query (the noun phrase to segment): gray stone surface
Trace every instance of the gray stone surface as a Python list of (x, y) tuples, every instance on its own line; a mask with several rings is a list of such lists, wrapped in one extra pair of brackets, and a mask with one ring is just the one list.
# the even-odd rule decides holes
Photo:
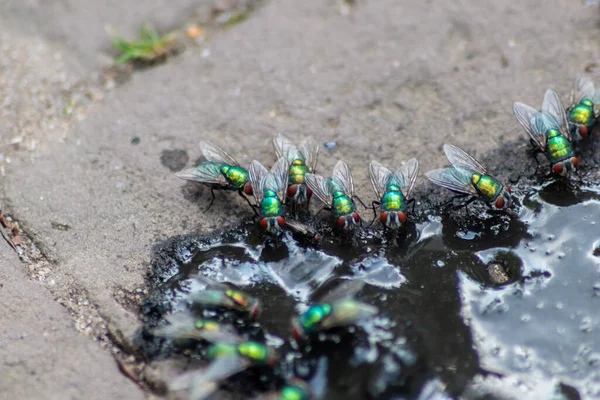
[[(326, 176), (338, 159), (343, 159), (353, 168), (358, 194), (367, 199), (372, 198), (366, 178), (366, 163), (373, 158), (390, 165), (417, 156), (424, 171), (445, 164), (441, 149), (444, 142), (453, 142), (480, 156), (507, 142), (523, 148), (526, 142), (511, 113), (515, 99), (538, 106), (547, 86), (566, 94), (574, 76), (599, 57), (597, 10), (586, 9), (569, 0), (532, 1), (360, 1), (350, 10), (335, 2), (279, 0), (266, 3), (246, 21), (214, 37), (202, 48), (192, 48), (163, 65), (135, 73), (130, 81), (111, 92), (82, 103), (81, 119), (55, 117), (61, 124), (60, 134), (45, 136), (40, 128), (35, 148), (10, 152), (11, 164), (3, 163), (2, 194), (10, 211), (53, 264), (44, 276), (55, 298), (68, 298), (73, 288), (83, 292), (109, 327), (130, 339), (139, 325), (135, 305), (148, 270), (152, 246), (171, 236), (195, 230), (207, 231), (251, 215), (247, 207), (234, 195), (220, 194), (209, 214), (202, 211), (211, 194), (204, 189), (198, 199), (160, 161), (164, 150), (187, 150), (190, 167), (200, 155), (198, 140), (212, 140), (246, 163), (255, 158), (269, 165), (273, 160), (269, 140), (277, 131), (300, 137), (310, 133), (323, 142), (336, 141), (337, 147), (330, 155), (323, 148), (319, 170)], [(64, 58), (66, 77), (80, 83), (102, 63), (106, 37), (100, 26), (106, 22), (132, 29), (149, 16), (178, 19), (192, 2), (183, 1), (161, 8), (166, 2), (152, 1), (138, 14), (132, 1), (116, 6), (80, 1), (29, 3), (4, 1), (0, 7), (12, 21), (11, 39), (18, 33), (49, 46)], [(420, 178), (420, 192), (429, 191), (429, 186)], [(512, 160), (498, 160), (497, 169)], [(44, 68), (30, 72), (37, 77)], [(62, 102), (69, 97), (58, 91)], [(130, 141), (139, 136), (138, 146)]]
[(143, 399), (141, 391), (130, 381), (120, 374), (111, 355), (100, 348), (97, 344), (74, 331), (70, 316), (62, 306), (55, 301), (42, 284), (30, 280), (16, 254), (4, 240), (0, 238), (0, 328), (0, 399), (107, 399)]

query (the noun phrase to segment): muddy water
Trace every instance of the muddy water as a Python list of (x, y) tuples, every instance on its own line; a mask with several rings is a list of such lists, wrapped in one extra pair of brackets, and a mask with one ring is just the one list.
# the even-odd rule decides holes
[[(323, 238), (317, 246), (306, 246), (288, 234), (278, 248), (264, 239), (251, 221), (210, 236), (183, 235), (157, 247), (153, 280), (154, 291), (143, 309), (148, 328), (161, 324), (165, 314), (186, 309), (185, 296), (197, 289), (188, 278), (197, 272), (220, 281), (232, 282), (264, 300), (265, 309), (257, 324), (249, 326), (236, 320), (237, 327), (244, 333), (279, 347), (284, 357), (276, 372), (260, 378), (235, 377), (227, 389), (248, 394), (275, 387), (292, 374), (310, 377), (319, 359), (328, 359), (326, 399), (404, 398), (451, 398), (589, 398), (600, 396), (600, 342), (597, 310), (600, 303), (600, 227), (595, 221), (600, 213), (600, 195), (595, 190), (558, 181), (536, 186), (524, 185), (517, 195), (521, 206), (516, 217), (490, 213), (479, 207), (442, 214), (427, 210), (397, 238), (387, 236), (377, 226), (358, 233), (353, 239), (340, 239), (327, 228), (327, 221), (317, 222)], [(311, 344), (297, 347), (290, 342), (290, 317), (306, 309), (308, 303), (347, 277), (358, 278), (368, 283), (357, 297), (380, 308), (379, 317)], [(176, 346), (162, 339), (155, 339), (145, 331), (139, 339), (150, 358), (184, 357), (202, 358), (202, 349)], [(430, 397), (421, 392), (425, 390), (436, 392)], [(443, 391), (430, 382), (440, 381)]]

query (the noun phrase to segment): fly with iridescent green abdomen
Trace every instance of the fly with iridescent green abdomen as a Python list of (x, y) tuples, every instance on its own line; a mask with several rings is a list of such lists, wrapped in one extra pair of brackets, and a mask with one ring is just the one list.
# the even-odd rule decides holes
[(329, 210), (333, 213), (338, 227), (344, 230), (351, 229), (360, 223), (360, 216), (356, 209), (354, 198), (361, 200), (354, 196), (354, 188), (352, 176), (349, 168), (346, 163), (340, 160), (335, 164), (331, 178), (326, 179), (321, 176), (309, 173), (305, 174), (305, 180), (308, 187), (320, 201), (326, 205), (325, 209)]
[(184, 313), (178, 313), (165, 318), (168, 324), (152, 331), (153, 335), (173, 339), (189, 339), (197, 341), (207, 341), (206, 336), (208, 332), (227, 332), (231, 333), (234, 332), (232, 325), (223, 324), (216, 321), (205, 319), (199, 319), (190, 314)]
[(256, 367), (274, 367), (279, 360), (279, 356), (275, 349), (263, 343), (252, 341), (248, 341), (234, 334), (227, 334), (209, 333), (206, 339), (214, 343), (206, 352), (207, 357), (211, 362), (207, 367), (184, 373), (168, 384), (171, 391), (190, 390), (188, 399), (197, 400), (202, 400), (212, 395), (225, 380), (249, 368)]
[(542, 109), (543, 110), (539, 111), (529, 106), (519, 102), (515, 103), (513, 109), (515, 116), (521, 125), (529, 135), (536, 152), (544, 153), (550, 163), (552, 172), (557, 175), (566, 176), (575, 171), (578, 165), (579, 161), (575, 156), (572, 147), (572, 139), (566, 114), (561, 101), (557, 94), (553, 91), (548, 89), (545, 94)]
[(409, 198), (411, 192), (415, 184), (418, 172), (418, 161), (413, 158), (408, 161), (401, 167), (397, 170), (393, 172), (388, 169), (376, 161), (371, 161), (368, 171), (370, 180), (374, 191), (380, 200), (372, 202), (373, 210), (376, 218), (376, 206), (380, 207), (380, 221), (385, 227), (396, 230), (403, 226), (407, 220), (407, 205), (412, 201), (414, 209), (414, 199)]
[(284, 158), (280, 158), (272, 168), (270, 172), (256, 160), (251, 163), (249, 170), (249, 174), (256, 203), (259, 210), (260, 225), (263, 229), (272, 234), (277, 236), (285, 225), (285, 204), (287, 188), (289, 166), (288, 161)]
[(576, 79), (574, 88), (571, 94), (571, 105), (567, 111), (569, 126), (569, 131), (573, 140), (580, 140), (586, 137), (590, 134), (592, 128), (597, 121), (599, 110), (598, 111), (600, 97), (593, 82), (588, 77), (580, 77)]
[(494, 207), (499, 210), (504, 210), (510, 212), (513, 202), (510, 192), (510, 188), (488, 173), (486, 169), (476, 160), (463, 150), (453, 145), (445, 144), (443, 148), (446, 155), (452, 166), (446, 168), (429, 171), (426, 174), (429, 180), (436, 184), (461, 195), (469, 195), (473, 196), (464, 206), (478, 199), (482, 200), (487, 204)]
[(244, 168), (230, 155), (222, 149), (209, 142), (201, 141), (200, 146), (202, 152), (207, 161), (203, 162), (195, 168), (186, 169), (175, 174), (178, 178), (189, 181), (201, 183), (210, 188), (212, 197), (210, 204), (205, 211), (208, 211), (215, 201), (215, 197), (214, 190), (227, 190), (236, 191), (251, 205), (247, 197), (252, 195), (252, 187), (249, 180), (249, 172)]
[(365, 303), (357, 300), (353, 297), (364, 287), (364, 282), (355, 280), (350, 280), (341, 284), (326, 296), (318, 300), (304, 312), (292, 320), (292, 333), (297, 342), (314, 336), (319, 333), (328, 331), (335, 328), (341, 328), (355, 324), (360, 321), (375, 316), (378, 312), (377, 307)]
[(273, 146), (278, 159), (285, 158), (289, 161), (289, 170), (287, 186), (287, 197), (292, 213), (295, 214), (302, 210), (308, 210), (308, 204), (312, 195), (312, 191), (307, 186), (305, 182), (305, 175), (308, 173), (315, 173), (318, 158), (319, 146), (311, 137), (304, 140), (298, 148), (289, 140), (280, 134), (273, 138)]
[(236, 311), (240, 313), (245, 314), (251, 319), (257, 319), (262, 310), (262, 304), (260, 300), (241, 291), (234, 286), (229, 284), (218, 282), (204, 276), (197, 275), (192, 277), (193, 280), (205, 286), (204, 289), (194, 291), (189, 295), (189, 300), (192, 304), (207, 308), (216, 308), (220, 307)]

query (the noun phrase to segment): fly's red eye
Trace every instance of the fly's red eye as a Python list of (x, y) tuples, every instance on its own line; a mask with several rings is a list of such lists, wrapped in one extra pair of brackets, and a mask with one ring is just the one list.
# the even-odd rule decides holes
[(253, 194), (253, 190), (251, 185), (250, 182), (247, 182), (244, 187), (243, 191), (246, 195), (251, 196)]
[(572, 157), (571, 160), (571, 162), (574, 167), (578, 167), (578, 165), (579, 161), (577, 157)]
[(344, 217), (339, 217), (337, 220), (337, 224), (340, 228), (344, 229), (346, 226), (346, 218)]
[(289, 197), (293, 197), (296, 195), (298, 187), (295, 183), (294, 185), (290, 185), (287, 190), (287, 196)]
[(302, 334), (301, 330), (298, 325), (294, 324), (293, 328), (292, 329), (292, 335), (296, 341), (300, 341), (302, 338)]
[(580, 125), (578, 129), (579, 131), (579, 135), (582, 137), (587, 137), (589, 132), (587, 126), (581, 125)]
[(260, 220), (260, 226), (264, 229), (266, 230), (268, 226), (268, 218), (264, 218)]
[(559, 174), (561, 174), (563, 170), (563, 167), (561, 163), (557, 164), (555, 164), (552, 169), (554, 173)]
[(307, 198), (310, 199), (312, 197), (313, 193), (313, 192), (310, 188), (306, 187)]
[(405, 224), (407, 220), (407, 216), (403, 211), (402, 213), (401, 211), (397, 213), (399, 220), (401, 224)]
[(388, 212), (385, 211), (380, 214), (380, 221), (382, 224), (386, 224), (387, 222), (388, 216)]
[(277, 219), (277, 224), (278, 222), (279, 227), (283, 228), (285, 224), (285, 218), (281, 216), (279, 216), (275, 219)]
[(509, 193), (511, 193), (511, 189), (510, 186), (505, 186), (505, 190)]
[(498, 209), (503, 209), (505, 205), (505, 201), (503, 197), (502, 196), (497, 199), (495, 204)]
[(360, 217), (358, 213), (354, 213), (353, 216), (355, 222), (358, 223), (360, 222)]
[(251, 318), (254, 319), (258, 318), (260, 314), (260, 306), (257, 304), (255, 304), (252, 309), (251, 312)]

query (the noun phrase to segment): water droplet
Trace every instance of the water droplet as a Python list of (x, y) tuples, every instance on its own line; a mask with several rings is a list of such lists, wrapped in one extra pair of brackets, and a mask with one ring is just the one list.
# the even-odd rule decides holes
[(531, 316), (529, 314), (525, 314), (521, 316), (521, 322), (529, 322), (531, 318)]
[(579, 328), (581, 331), (586, 333), (592, 331), (593, 325), (591, 317), (587, 316), (583, 318), (580, 324)]
[(445, 265), (444, 261), (440, 260), (439, 259), (436, 263), (438, 267), (444, 267)]

